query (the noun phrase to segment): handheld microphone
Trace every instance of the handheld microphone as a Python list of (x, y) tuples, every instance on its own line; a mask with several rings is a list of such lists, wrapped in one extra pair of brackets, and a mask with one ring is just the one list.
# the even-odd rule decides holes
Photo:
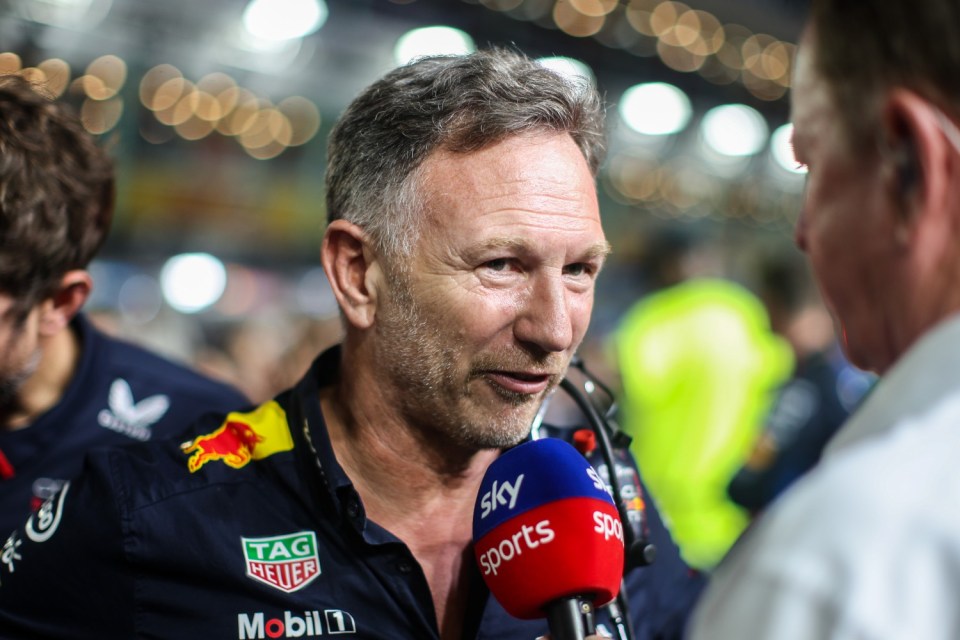
[(482, 481), (474, 511), (473, 526), (474, 552), (482, 574), (491, 592), (508, 613), (522, 620), (547, 617), (553, 640), (580, 640), (594, 631), (592, 615), (594, 607), (603, 606), (614, 599), (619, 591), (624, 565), (624, 534), (617, 508), (598, 473), (573, 446), (559, 439), (544, 439), (526, 442), (504, 453), (490, 465)]

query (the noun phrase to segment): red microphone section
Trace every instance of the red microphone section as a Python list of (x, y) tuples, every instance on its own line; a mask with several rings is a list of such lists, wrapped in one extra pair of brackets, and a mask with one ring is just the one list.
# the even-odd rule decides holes
[(561, 440), (545, 439), (524, 443), (502, 454), (488, 469), (480, 488), (474, 514), (474, 551), (481, 572), (491, 592), (509, 614), (522, 619), (543, 618), (547, 604), (570, 597), (581, 597), (599, 607), (611, 602), (618, 594), (624, 566), (624, 541), (622, 525), (613, 501), (595, 470), (576, 449)]

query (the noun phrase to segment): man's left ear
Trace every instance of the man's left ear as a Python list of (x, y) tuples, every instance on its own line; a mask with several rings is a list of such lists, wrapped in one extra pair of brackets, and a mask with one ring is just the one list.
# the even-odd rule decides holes
[(43, 335), (51, 336), (63, 330), (80, 310), (88, 298), (92, 290), (92, 278), (86, 270), (71, 270), (65, 274), (55, 292), (46, 300), (42, 304), (42, 311), (40, 319), (40, 330)]
[(928, 213), (939, 213), (945, 211), (950, 190), (949, 186), (958, 169), (957, 152), (946, 137), (940, 121), (944, 116), (930, 101), (907, 89), (895, 89), (889, 93), (883, 109), (881, 122), (883, 139), (881, 160), (884, 164), (887, 183), (886, 189), (903, 215), (905, 224), (912, 226)]

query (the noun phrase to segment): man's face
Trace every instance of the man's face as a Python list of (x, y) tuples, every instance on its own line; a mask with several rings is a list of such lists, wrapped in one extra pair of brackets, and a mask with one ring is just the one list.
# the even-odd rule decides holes
[(828, 85), (812, 65), (813, 45), (809, 38), (798, 54), (792, 96), (792, 119), (795, 127), (794, 144), (797, 159), (808, 166), (805, 202), (796, 231), (797, 244), (808, 255), (826, 302), (839, 325), (848, 357), (859, 367), (883, 372), (897, 356), (889, 320), (890, 291), (897, 283), (897, 248), (894, 241), (896, 212), (883, 183), (880, 158), (876, 149), (855, 150), (850, 148), (840, 115)]
[(37, 339), (37, 323), (39, 315), (38, 309), (32, 309), (25, 319), (19, 318), (14, 306), (15, 300), (10, 296), (0, 292), (0, 416), (12, 408), (15, 403), (21, 387), (37, 368), (40, 359), (41, 349)]
[(524, 438), (544, 397), (558, 384), (587, 328), (593, 304), (594, 283), (609, 249), (601, 227), (594, 182), (581, 153), (567, 134), (516, 137), (475, 153), (457, 154), (438, 150), (421, 167), (420, 194), (425, 207), (419, 240), (411, 258), (391, 283), (389, 297), (377, 311), (378, 363), (386, 368), (406, 420), (446, 437), (454, 445), (474, 449), (510, 446)]

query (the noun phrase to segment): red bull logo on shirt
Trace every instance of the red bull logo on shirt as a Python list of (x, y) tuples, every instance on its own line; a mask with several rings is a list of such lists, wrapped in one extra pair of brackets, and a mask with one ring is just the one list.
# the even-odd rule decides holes
[(295, 591), (305, 586), (320, 574), (320, 567), (317, 550), (316, 534), (310, 530), (296, 533), (262, 538), (241, 538), (245, 558), (248, 577), (288, 593)]
[(227, 416), (223, 424), (214, 432), (200, 436), (181, 445), (183, 452), (189, 455), (188, 468), (192, 474), (209, 462), (218, 460), (235, 469), (241, 468), (253, 460), (259, 460), (279, 452), (292, 450), (293, 444), (283, 409), (273, 400), (248, 413), (231, 412)]

